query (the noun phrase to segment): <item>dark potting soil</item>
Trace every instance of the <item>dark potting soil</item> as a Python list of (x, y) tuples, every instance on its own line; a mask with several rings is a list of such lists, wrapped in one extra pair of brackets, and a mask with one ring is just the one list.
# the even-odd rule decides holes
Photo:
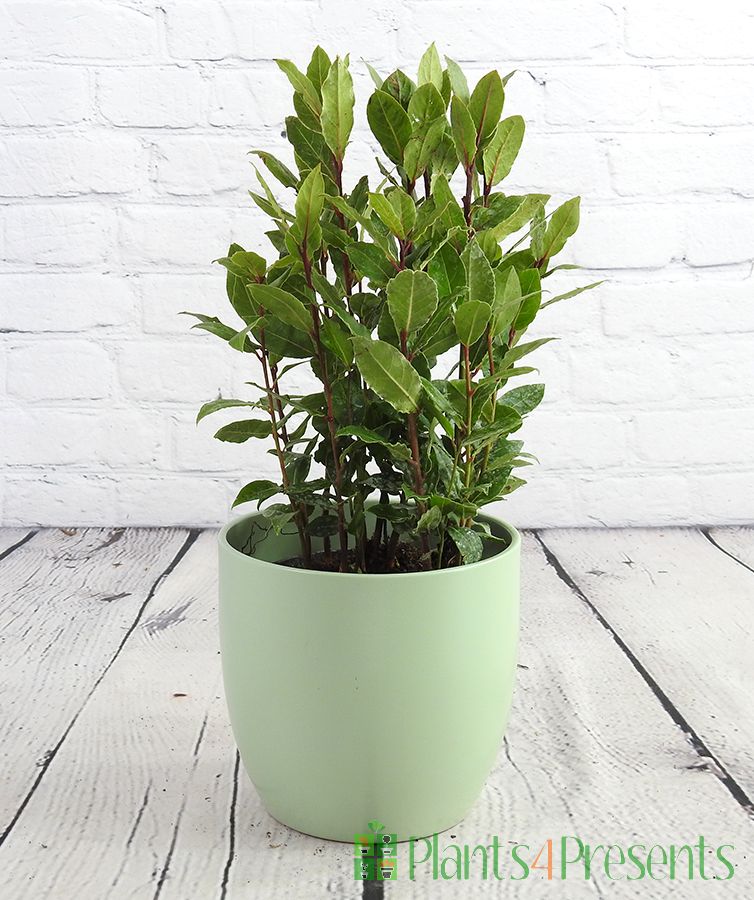
[[(387, 549), (382, 544), (377, 551), (369, 556), (366, 570), (368, 574), (391, 574), (426, 571), (430, 569), (429, 561), (422, 559), (423, 552), (420, 546), (409, 544), (399, 544), (392, 560), (388, 559)], [(276, 564), (294, 568), (325, 572), (340, 572), (340, 556), (336, 549), (328, 553), (319, 552), (312, 555), (311, 564), (307, 565), (301, 557), (294, 557), (280, 561)], [(362, 572), (355, 551), (351, 550), (349, 554), (349, 572)]]

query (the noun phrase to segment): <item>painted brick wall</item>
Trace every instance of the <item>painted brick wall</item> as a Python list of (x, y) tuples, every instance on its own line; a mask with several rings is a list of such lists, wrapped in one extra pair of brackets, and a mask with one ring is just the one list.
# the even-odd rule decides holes
[[(245, 151), (258, 145), (286, 152), (281, 132), (290, 89), (271, 59), (284, 54), (304, 64), (315, 40), (332, 52), (351, 51), (361, 103), (371, 90), (361, 58), (387, 72), (400, 62), (411, 71), (431, 38), (476, 75), (492, 67), (519, 71), (508, 87), (507, 111), (521, 112), (529, 122), (525, 147), (508, 183), (517, 190), (553, 190), (558, 199), (582, 193), (583, 224), (570, 257), (610, 285), (546, 312), (538, 331), (563, 337), (538, 353), (548, 398), (523, 431), (542, 465), (530, 471), (530, 484), (506, 503), (506, 515), (523, 526), (743, 522), (754, 519), (754, 64), (754, 7), (744, 0), (706, 4), (677, 0), (520, 0), (496, 2), (298, 0), (118, 2), (114, 0), (29, 0), (0, 3), (0, 511), (5, 524), (211, 524), (225, 519), (233, 492), (247, 479), (275, 471), (260, 445), (226, 446), (211, 440), (212, 421), (194, 427), (194, 411), (205, 399), (238, 392), (253, 373), (213, 338), (190, 332), (178, 310), (223, 311), (223, 275), (209, 264), (233, 237), (249, 247), (264, 247), (263, 219), (245, 198), (253, 176)], [(350, 174), (371, 162), (362, 113), (352, 149)]]

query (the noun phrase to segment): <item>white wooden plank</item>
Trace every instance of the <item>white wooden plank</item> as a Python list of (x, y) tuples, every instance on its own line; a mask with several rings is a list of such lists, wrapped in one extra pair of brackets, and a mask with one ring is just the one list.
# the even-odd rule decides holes
[(724, 528), (717, 527), (702, 530), (704, 534), (725, 553), (745, 567), (749, 568), (754, 575), (754, 527), (728, 527)]
[(326, 853), (314, 853), (309, 839), (283, 831), (264, 813), (242, 770), (234, 783), (236, 756), (221, 694), (216, 615), (216, 534), (204, 533), (151, 599), (143, 618), (79, 718), (0, 854), (0, 867), (5, 873), (7, 895), (18, 899), (47, 896), (62, 900), (86, 898), (255, 898), (320, 898), (334, 882), (336, 896), (349, 897), (353, 889), (352, 871), (333, 867)]
[[(0, 528), (0, 562), (16, 549), (21, 546), (29, 540), (36, 534), (36, 530), (28, 528)], [(2, 584), (1, 576), (0, 574), (0, 584)]]
[[(734, 843), (740, 872), (724, 888), (733, 898), (751, 897), (752, 861), (744, 858), (752, 836), (752, 823), (710, 770), (700, 766), (700, 759), (607, 630), (550, 566), (533, 536), (523, 536), (522, 625), (519, 676), (509, 728), (495, 768), (478, 803), (462, 823), (439, 837), (440, 854), (451, 844), (488, 845), (496, 833), (505, 849), (514, 841), (531, 845), (530, 861), (548, 838), (576, 835), (589, 844), (680, 844), (697, 841), (701, 833), (709, 843)], [(709, 882), (610, 881), (599, 870), (590, 882), (572, 873), (565, 884), (549, 883), (541, 872), (514, 883), (507, 880), (515, 868), (506, 866), (504, 881), (481, 880), (479, 869), (472, 869), (470, 881), (434, 881), (427, 866), (417, 866), (415, 882), (409, 881), (407, 845), (400, 845), (398, 881), (388, 885), (385, 894), (390, 900), (507, 896), (509, 891), (518, 898), (553, 897), (555, 892), (574, 900), (595, 897), (708, 898)]]
[(754, 729), (752, 627), (754, 608), (754, 575), (717, 549), (696, 529), (654, 530), (622, 530), (560, 530), (543, 532), (543, 538), (565, 569), (618, 632), (698, 736), (749, 799), (754, 798)]
[(180, 530), (155, 530), (91, 529), (69, 532), (57, 529), (42, 531), (0, 562), (0, 707), (3, 713), (0, 723), (0, 769), (3, 773), (0, 794), (0, 836), (10, 827), (37, 780), (44, 775), (60, 741), (116, 653), (154, 584), (184, 543), (187, 532)]

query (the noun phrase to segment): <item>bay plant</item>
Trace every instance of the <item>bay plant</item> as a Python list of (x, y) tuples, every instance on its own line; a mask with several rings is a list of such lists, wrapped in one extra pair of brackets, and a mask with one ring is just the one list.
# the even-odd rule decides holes
[[(380, 151), (372, 173), (350, 172), (345, 161), (354, 125), (355, 96), (348, 56), (332, 58), (317, 46), (304, 71), (288, 59), (276, 61), (293, 89), (293, 112), (284, 122), (293, 161), (286, 162), (264, 149), (253, 149), (258, 184), (249, 195), (269, 220), (267, 253), (233, 243), (222, 258), (233, 323), (195, 312), (196, 325), (249, 358), (249, 398), (212, 400), (202, 405), (196, 420), (233, 408), (239, 418), (217, 429), (215, 438), (228, 442), (266, 441), (277, 462), (278, 479), (253, 479), (241, 489), (233, 505), (256, 502), (269, 530), (298, 533), (301, 567), (364, 573), (446, 568), (478, 561), (494, 538), (479, 511), (526, 484), (520, 473), (533, 460), (515, 435), (545, 394), (543, 384), (516, 381), (534, 372), (529, 355), (552, 338), (526, 339), (527, 331), (542, 309), (596, 285), (559, 293), (550, 287), (558, 270), (576, 267), (552, 263), (580, 224), (578, 196), (552, 208), (548, 193), (507, 194), (502, 186), (521, 148), (526, 127), (522, 116), (503, 112), (508, 76), (489, 71), (472, 89), (457, 62), (441, 59), (433, 43), (423, 55), (415, 78), (398, 69), (385, 77), (368, 67), (375, 86), (366, 104), (366, 120)], [(307, 367), (317, 381), (314, 393), (296, 391), (297, 367)]]

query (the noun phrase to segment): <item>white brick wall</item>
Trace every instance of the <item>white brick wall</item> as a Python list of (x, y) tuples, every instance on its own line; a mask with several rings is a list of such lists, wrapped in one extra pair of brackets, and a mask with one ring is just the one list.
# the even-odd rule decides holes
[[(280, 134), (289, 106), (289, 86), (270, 60), (281, 54), (302, 63), (317, 40), (333, 52), (350, 52), (362, 105), (370, 89), (361, 58), (387, 72), (401, 61), (411, 70), (431, 38), (477, 76), (490, 67), (519, 71), (509, 85), (507, 107), (527, 117), (525, 150), (510, 179), (511, 188), (583, 194), (583, 226), (570, 252), (588, 280), (608, 278), (608, 286), (545, 312), (536, 331), (562, 336), (538, 356), (548, 398), (524, 431), (542, 464), (528, 472), (532, 483), (505, 504), (505, 513), (520, 525), (712, 523), (754, 521), (754, 64), (754, 7), (746, 0), (722, 0), (714, 5), (678, 0), (524, 0), (453, 3), (448, 0), (226, 0), (21, 0), (0, 5), (0, 521), (9, 524), (210, 524), (224, 520), (233, 491), (247, 479), (275, 473), (262, 445), (225, 446), (211, 440), (211, 423), (194, 428), (194, 411), (203, 400), (244, 390), (244, 358), (189, 330), (182, 308), (217, 314), (225, 309), (222, 274), (209, 265), (231, 238), (264, 248), (264, 218), (246, 202), (253, 175), (245, 151), (254, 147), (285, 148)], [(355, 168), (370, 159), (361, 107), (352, 154)]]

